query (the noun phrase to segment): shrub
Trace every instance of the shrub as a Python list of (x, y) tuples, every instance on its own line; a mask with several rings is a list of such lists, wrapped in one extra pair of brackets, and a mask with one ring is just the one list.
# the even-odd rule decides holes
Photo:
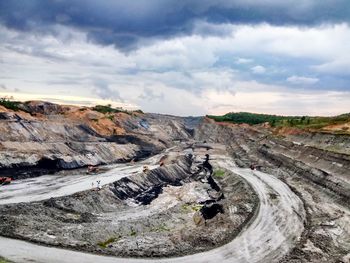
[(112, 108), (110, 104), (106, 105), (97, 105), (91, 109), (93, 109), (93, 110), (104, 114), (108, 113), (112, 113), (119, 112), (116, 109)]
[(97, 243), (100, 247), (105, 248), (111, 243), (112, 243), (120, 239), (120, 237), (112, 237), (110, 238), (105, 241), (104, 241)]
[(129, 234), (131, 236), (136, 236), (137, 234), (136, 230), (135, 230), (131, 228), (131, 230)]
[(223, 170), (217, 169), (219, 170), (215, 170), (214, 172), (214, 176), (217, 177), (224, 177), (225, 175), (225, 171)]
[(112, 115), (110, 115), (106, 117), (108, 118), (108, 119), (112, 121), (114, 120), (114, 116)]
[(0, 105), (4, 106), (6, 108), (14, 111), (18, 111), (22, 109), (19, 108), (19, 105), (22, 104), (18, 101), (14, 101), (9, 98), (3, 97), (4, 98), (0, 98)]

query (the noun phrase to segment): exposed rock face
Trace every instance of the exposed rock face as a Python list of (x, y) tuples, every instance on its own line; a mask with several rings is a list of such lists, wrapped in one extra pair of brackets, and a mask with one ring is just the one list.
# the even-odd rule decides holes
[(340, 153), (350, 155), (350, 135), (343, 135), (339, 134), (339, 135), (323, 133), (319, 133), (315, 132), (316, 133), (303, 133), (296, 135), (291, 135), (287, 136), (288, 140), (293, 141), (297, 143), (310, 146), (331, 152)]
[(82, 123), (67, 123), (64, 118), (58, 121), (44, 120), (30, 120), (15, 118), (1, 120), (0, 131), (0, 167), (4, 170), (14, 168), (20, 173), (20, 168), (47, 169), (47, 168), (60, 169), (69, 169), (76, 168), (88, 165), (95, 165), (133, 159), (142, 152), (141, 146), (130, 143), (121, 145), (113, 142), (109, 142), (108, 138), (101, 136), (95, 132), (88, 126)]
[(175, 140), (186, 140), (192, 136), (191, 129), (186, 127), (185, 119), (176, 117), (151, 114), (129, 114), (124, 113), (104, 114), (89, 109), (70, 106), (64, 106), (43, 102), (30, 102), (23, 105), (26, 112), (15, 112), (7, 111), (0, 112), (0, 173), (15, 178), (50, 172), (59, 169), (70, 169), (82, 167), (89, 165), (109, 164), (110, 163), (128, 161), (145, 157), (158, 152), (174, 144)]
[(124, 200), (129, 198), (133, 198), (139, 203), (146, 205), (150, 203), (154, 199), (162, 192), (162, 188), (168, 185), (176, 186), (181, 185), (181, 181), (191, 176), (190, 172), (191, 160), (190, 158), (183, 157), (174, 164), (171, 164), (166, 167), (160, 167), (156, 169), (146, 172), (142, 174), (138, 174), (126, 177), (118, 181), (113, 184), (114, 186), (111, 190), (119, 199)]
[(64, 113), (68, 108), (67, 106), (64, 106), (48, 102), (40, 101), (31, 101), (29, 102), (21, 105), (21, 107), (22, 109), (28, 112), (31, 112), (37, 114), (49, 115), (60, 114)]

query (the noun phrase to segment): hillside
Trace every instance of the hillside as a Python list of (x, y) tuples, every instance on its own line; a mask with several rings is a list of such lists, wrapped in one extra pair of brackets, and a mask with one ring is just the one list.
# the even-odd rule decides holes
[(154, 114), (145, 114), (140, 111), (131, 112), (120, 109), (114, 109), (109, 106), (81, 107), (65, 105), (60, 105), (42, 101), (14, 102), (6, 100), (0, 107), (0, 174), (10, 176), (14, 178), (31, 176), (63, 169), (72, 169), (92, 165), (108, 164), (119, 162), (127, 162), (155, 154), (172, 145), (175, 140), (189, 139), (191, 129), (185, 125), (185, 119), (181, 118)]

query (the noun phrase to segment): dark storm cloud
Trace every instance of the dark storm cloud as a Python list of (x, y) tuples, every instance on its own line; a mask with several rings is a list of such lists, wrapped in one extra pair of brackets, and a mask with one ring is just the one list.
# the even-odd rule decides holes
[(205, 21), (216, 24), (225, 23), (247, 23), (251, 24), (265, 22), (277, 25), (285, 25), (292, 24), (309, 26), (324, 23), (331, 23), (348, 22), (350, 18), (350, 1), (346, 0), (298, 0), (205, 0), (189, 0), (185, 1), (171, 0), (140, 0), (136, 1), (124, 0), (115, 1), (111, 0), (100, 1), (90, 0), (57, 0), (53, 1), (41, 0), (0, 0), (0, 20), (6, 27), (26, 31), (35, 31), (45, 33), (50, 32), (50, 27), (55, 24), (61, 24), (80, 29), (86, 31), (90, 40), (103, 44), (113, 44), (124, 50), (129, 50), (137, 47), (140, 39), (155, 38), (167, 38), (177, 35), (183, 35), (195, 33), (205, 35), (218, 33), (211, 27), (206, 28), (201, 26), (199, 30), (195, 30), (195, 26), (198, 21)]

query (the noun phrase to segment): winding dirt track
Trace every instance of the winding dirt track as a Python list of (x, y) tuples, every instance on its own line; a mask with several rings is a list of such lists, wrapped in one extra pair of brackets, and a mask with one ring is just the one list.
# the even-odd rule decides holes
[(56, 248), (41, 246), (27, 242), (0, 237), (0, 255), (15, 262), (58, 262), (66, 262), (77, 263), (83, 262), (90, 263), (94, 262), (109, 263), (158, 262), (179, 262), (183, 263), (206, 262), (228, 262), (232, 263), (277, 262), (291, 249), (300, 236), (304, 228), (303, 223), (305, 219), (305, 213), (302, 202), (290, 189), (286, 184), (271, 175), (256, 171), (252, 171), (248, 169), (242, 169), (235, 167), (231, 159), (222, 157), (216, 161), (218, 165), (231, 171), (239, 175), (249, 182), (259, 196), (260, 202), (260, 206), (255, 217), (249, 225), (231, 242), (221, 247), (205, 252), (182, 257), (156, 260), (119, 258), (95, 255)]

